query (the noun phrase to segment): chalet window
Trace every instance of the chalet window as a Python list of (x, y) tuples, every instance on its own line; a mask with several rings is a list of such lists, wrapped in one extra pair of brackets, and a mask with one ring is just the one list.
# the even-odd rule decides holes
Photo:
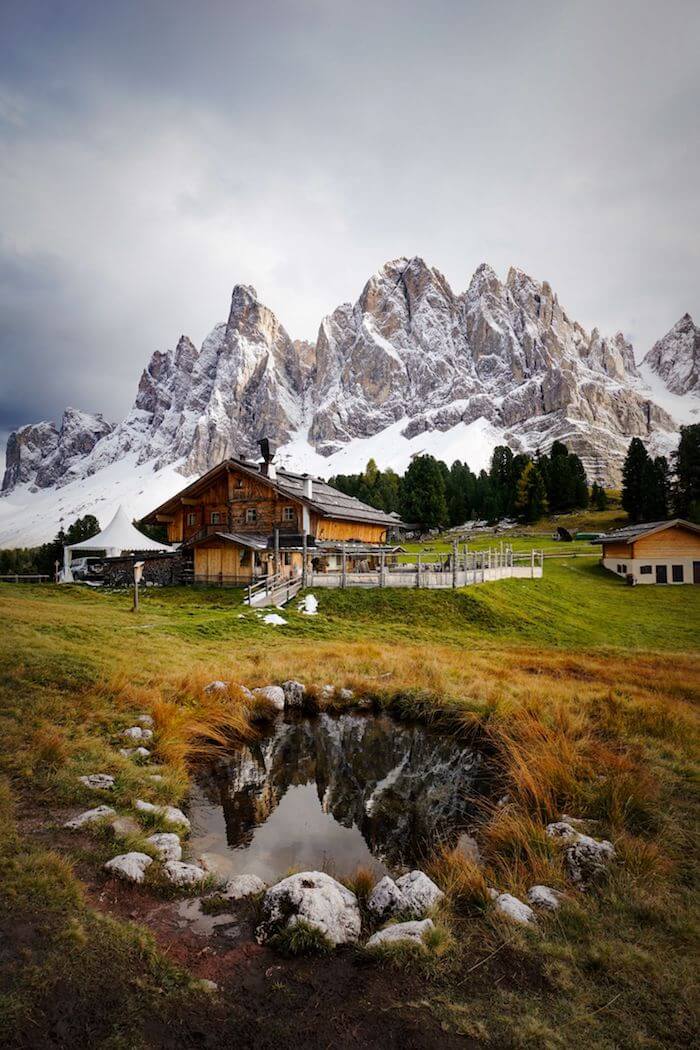
[(197, 522), (197, 512), (188, 512), (187, 515), (186, 522), (188, 526), (194, 526)]
[(677, 583), (684, 583), (684, 565), (672, 565), (672, 582)]
[(221, 514), (218, 512), (212, 512), (210, 518), (211, 524), (219, 524), (221, 521)]
[(236, 481), (235, 486), (238, 490), (243, 488), (243, 479), (241, 478), (237, 478)]
[(282, 513), (282, 520), (285, 522), (293, 522), (295, 519), (295, 514), (294, 507), (290, 506), (284, 506)]
[(617, 566), (616, 570), (618, 574), (621, 574), (622, 572), (622, 565), (618, 563)]
[(246, 523), (255, 523), (257, 520), (257, 509), (253, 507), (248, 507), (250, 508), (246, 508), (246, 518), (245, 516)]
[(652, 565), (644, 565), (640, 567), (640, 574), (648, 575), (652, 575)]

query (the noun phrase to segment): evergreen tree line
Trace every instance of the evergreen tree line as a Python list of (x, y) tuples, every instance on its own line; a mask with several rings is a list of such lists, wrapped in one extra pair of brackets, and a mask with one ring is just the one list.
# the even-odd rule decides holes
[(0, 550), (0, 574), (44, 574), (53, 577), (56, 562), (63, 563), (63, 545), (77, 543), (90, 538), (100, 531), (99, 521), (91, 514), (77, 519), (67, 530), (60, 529), (53, 541), (34, 548), (20, 548), (8, 550)]
[(681, 434), (678, 448), (671, 458), (671, 465), (665, 456), (651, 458), (640, 438), (633, 438), (629, 446), (623, 468), (622, 505), (632, 522), (660, 521), (674, 516), (700, 523), (700, 424), (681, 427)]
[(362, 474), (335, 476), (329, 483), (340, 490), (386, 512), (396, 512), (407, 522), (425, 528), (441, 528), (460, 525), (474, 519), (496, 521), (507, 516), (533, 523), (547, 513), (563, 513), (588, 506), (591, 495), (596, 506), (608, 503), (604, 489), (594, 484), (590, 494), (584, 468), (580, 458), (561, 442), (555, 440), (548, 455), (515, 453), (505, 445), (494, 448), (489, 471), (483, 470), (477, 475), (464, 463), (457, 461), (450, 467), (428, 454), (415, 457), (402, 477), (391, 470), (381, 471), (372, 459)]

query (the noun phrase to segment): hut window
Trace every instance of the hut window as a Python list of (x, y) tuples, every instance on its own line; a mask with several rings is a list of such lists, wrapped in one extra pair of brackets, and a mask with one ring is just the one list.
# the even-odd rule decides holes
[(221, 516), (219, 512), (212, 512), (210, 519), (211, 524), (219, 524), (221, 520)]
[(197, 516), (196, 512), (188, 512), (186, 521), (188, 526), (196, 525), (197, 520)]
[(640, 567), (640, 574), (649, 575), (652, 573), (652, 565), (644, 565)]
[(684, 583), (684, 568), (682, 564), (678, 565), (672, 565), (672, 581), (676, 583)]
[(257, 520), (257, 511), (255, 507), (246, 508), (246, 523), (255, 523)]
[(291, 522), (295, 520), (295, 514), (293, 506), (284, 506), (282, 514), (282, 518), (284, 522)]

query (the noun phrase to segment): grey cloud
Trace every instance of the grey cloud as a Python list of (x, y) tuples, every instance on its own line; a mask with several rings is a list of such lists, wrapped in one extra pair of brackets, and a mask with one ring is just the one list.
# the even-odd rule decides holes
[(141, 369), (152, 351), (173, 345), (183, 330), (199, 341), (226, 312), (232, 283), (253, 283), (293, 336), (313, 337), (323, 314), (356, 295), (373, 269), (399, 254), (421, 254), (461, 290), (484, 259), (502, 273), (512, 263), (551, 283), (569, 313), (588, 326), (627, 332), (641, 353), (685, 311), (700, 313), (697, 174), (700, 155), (695, 124), (700, 84), (695, 48), (700, 22), (698, 4), (627, 0), (618, 3), (398, 2), (338, 4), (319, 0), (183, 3), (17, 3), (3, 4), (0, 28), (0, 354), (0, 428), (58, 413), (67, 402), (117, 418), (128, 409)]

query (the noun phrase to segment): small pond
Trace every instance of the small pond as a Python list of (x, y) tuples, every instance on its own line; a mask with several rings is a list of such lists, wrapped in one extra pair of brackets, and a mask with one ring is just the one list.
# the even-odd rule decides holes
[(207, 855), (222, 874), (254, 873), (269, 883), (284, 875), (290, 868), (324, 870), (340, 876), (352, 873), (359, 864), (367, 867), (377, 876), (420, 864), (437, 844), (470, 841), (463, 833), (475, 816), (474, 804), (481, 761), (479, 753), (449, 735), (424, 726), (397, 722), (388, 717), (351, 713), (300, 718), (280, 717), (258, 743), (237, 749), (199, 778), (191, 799), (192, 856)]

